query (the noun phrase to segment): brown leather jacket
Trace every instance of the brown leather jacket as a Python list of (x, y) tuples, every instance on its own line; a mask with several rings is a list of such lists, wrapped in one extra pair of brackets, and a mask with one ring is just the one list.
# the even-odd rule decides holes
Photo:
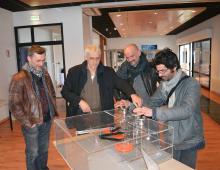
[[(9, 108), (11, 112), (14, 116), (21, 124), (21, 125), (30, 127), (34, 124), (38, 124), (43, 122), (43, 116), (41, 104), (40, 100), (37, 97), (32, 84), (32, 78), (31, 74), (27, 71), (25, 70), (21, 70), (21, 71), (15, 74), (12, 78), (9, 89)], [(49, 103), (52, 109), (50, 109), (50, 113), (51, 117), (57, 115), (55, 99), (55, 91), (50, 77), (48, 73), (49, 72), (45, 72), (45, 81), (48, 89)]]

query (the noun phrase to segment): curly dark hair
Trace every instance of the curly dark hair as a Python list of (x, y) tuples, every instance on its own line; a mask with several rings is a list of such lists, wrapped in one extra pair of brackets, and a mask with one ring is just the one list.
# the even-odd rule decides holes
[(164, 48), (164, 49), (156, 53), (155, 58), (153, 61), (154, 65), (156, 66), (161, 64), (165, 65), (168, 69), (174, 69), (176, 66), (177, 71), (180, 67), (181, 69), (179, 62), (179, 61), (176, 54), (173, 52), (172, 51), (172, 50), (168, 48)]

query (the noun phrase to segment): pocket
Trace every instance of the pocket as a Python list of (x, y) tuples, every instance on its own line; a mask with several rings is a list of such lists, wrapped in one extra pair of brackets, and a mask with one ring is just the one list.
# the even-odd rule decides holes
[(37, 126), (39, 125), (34, 126), (36, 127), (23, 126), (22, 128), (24, 132), (33, 133), (37, 132)]

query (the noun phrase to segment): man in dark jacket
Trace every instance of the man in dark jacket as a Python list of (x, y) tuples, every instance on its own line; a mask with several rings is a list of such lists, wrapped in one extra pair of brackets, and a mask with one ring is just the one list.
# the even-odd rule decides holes
[(43, 67), (45, 60), (45, 49), (37, 45), (35, 45), (28, 49), (28, 62), (23, 67), (21, 71), (13, 76), (10, 84), (9, 93), (9, 108), (14, 117), (19, 121), (22, 126), (22, 131), (25, 139), (26, 147), (26, 162), (27, 170), (44, 170), (48, 169), (47, 165), (48, 153), (50, 130), (53, 117), (57, 114), (56, 110), (55, 97), (55, 91), (50, 77), (47, 71)]
[[(155, 70), (150, 64), (147, 60), (146, 57), (135, 44), (128, 44), (124, 50), (124, 55), (126, 59), (119, 68), (116, 74), (123, 79), (128, 81), (133, 87), (138, 95), (142, 98), (144, 104), (145, 103), (146, 103), (149, 98), (155, 91), (157, 87), (158, 77), (158, 76)], [(122, 97), (122, 96), (117, 95), (115, 96), (119, 99), (126, 99), (126, 97)]]
[(121, 90), (125, 93), (131, 98), (133, 102), (140, 106), (142, 105), (142, 101), (135, 93), (132, 87), (125, 81), (121, 79), (117, 76), (112, 68), (104, 66), (100, 61), (101, 57), (101, 53), (99, 48), (94, 45), (88, 45), (85, 50), (85, 54), (86, 60), (81, 64), (73, 67), (69, 69), (68, 74), (61, 92), (63, 97), (65, 98), (68, 103), (67, 110), (67, 117), (81, 114), (85, 113), (112, 109), (114, 108), (113, 93), (113, 89), (116, 88)]

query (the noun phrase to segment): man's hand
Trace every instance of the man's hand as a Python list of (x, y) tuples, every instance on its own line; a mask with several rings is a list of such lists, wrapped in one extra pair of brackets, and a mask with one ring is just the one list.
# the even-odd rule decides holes
[(138, 95), (134, 94), (132, 94), (131, 97), (133, 104), (137, 107), (141, 107), (142, 105), (142, 100)]
[(36, 127), (36, 124), (34, 124), (30, 127), (32, 128)]
[(136, 108), (132, 111), (138, 115), (145, 115), (147, 117), (152, 117), (152, 109), (146, 107), (142, 107), (140, 108)]
[(130, 104), (131, 103), (127, 100), (119, 100), (121, 101), (117, 101), (114, 105), (114, 108), (125, 108), (123, 107), (127, 108), (128, 108), (128, 107)]
[(85, 100), (80, 100), (79, 105), (82, 111), (85, 112), (92, 112), (90, 107), (87, 102), (83, 101)]

